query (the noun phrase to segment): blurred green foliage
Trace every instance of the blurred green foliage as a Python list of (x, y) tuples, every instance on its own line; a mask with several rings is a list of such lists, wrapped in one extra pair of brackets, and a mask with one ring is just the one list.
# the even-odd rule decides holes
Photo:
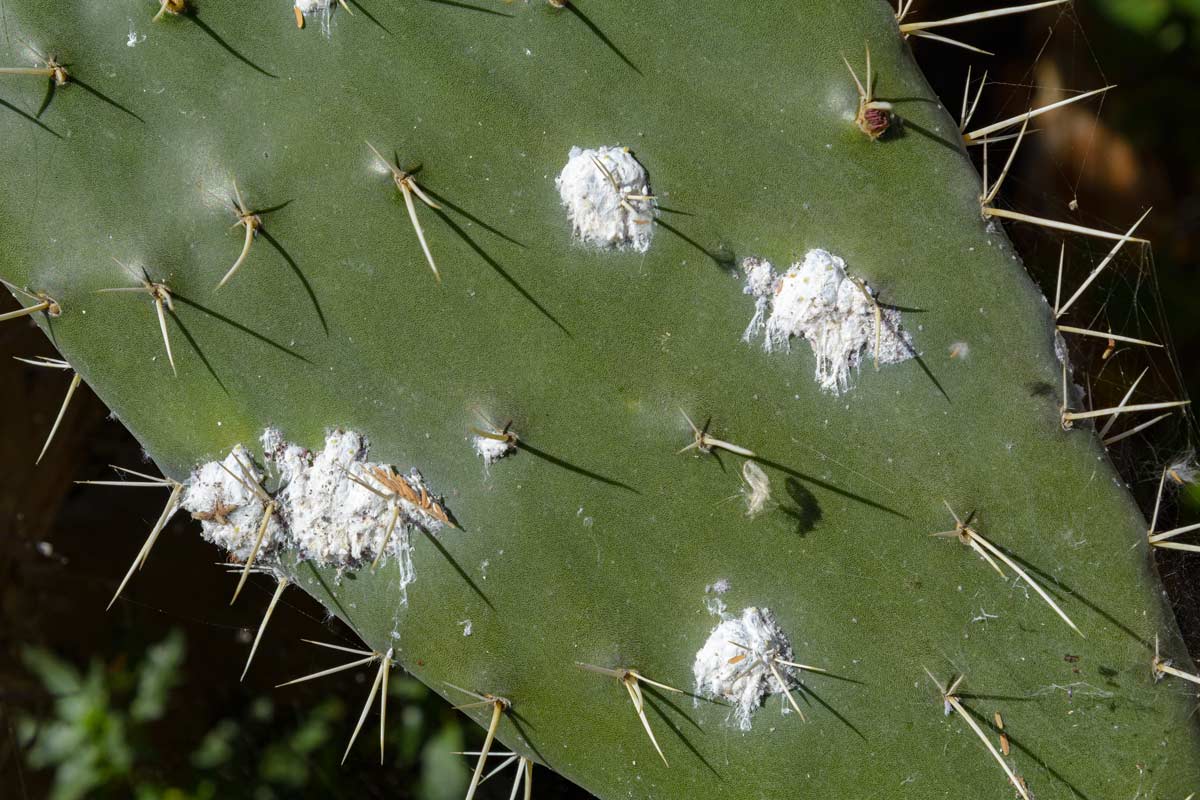
[[(55, 769), (52, 800), (71, 800), (91, 796), (105, 787), (125, 784), (133, 769), (140, 728), (162, 717), (185, 654), (184, 634), (176, 630), (161, 642), (149, 648), (135, 672), (119, 667), (108, 670), (97, 658), (91, 661), (86, 675), (45, 649), (26, 647), (21, 655), (26, 668), (36, 676), (53, 699), (53, 715), (44, 721), (27, 715), (18, 720), (19, 738), (28, 747), (27, 761), (34, 769)], [(123, 706), (119, 701), (127, 696), (129, 700)]]
[(1100, 13), (1109, 18), (1112, 23), (1129, 29), (1143, 36), (1152, 37), (1162, 49), (1170, 51), (1185, 45), (1196, 47), (1200, 42), (1200, 32), (1195, 25), (1200, 19), (1200, 0), (1095, 0), (1095, 5)]
[[(148, 647), (134, 668), (121, 658), (108, 665), (94, 658), (85, 673), (44, 648), (24, 648), (23, 664), (40, 682), (51, 699), (48, 715), (25, 714), (18, 719), (18, 733), (27, 764), (34, 769), (55, 771), (50, 800), (129, 796), (141, 800), (212, 800), (232, 797), (274, 800), (296, 797), (360, 797), (355, 783), (333, 780), (348, 719), (358, 712), (337, 696), (323, 700), (294, 721), (266, 696), (255, 697), (238, 716), (223, 717), (192, 746), (184, 775), (164, 776), (145, 773), (142, 766), (162, 763), (165, 751), (176, 743), (155, 739), (156, 723), (170, 726), (168, 708), (185, 706), (188, 700), (175, 690), (180, 684), (186, 647), (184, 633), (175, 629), (163, 641)], [(389, 686), (390, 708), (387, 738), (391, 767), (418, 777), (407, 794), (421, 800), (448, 800), (463, 795), (468, 775), (466, 762), (452, 752), (464, 749), (464, 730), (457, 720), (440, 713), (442, 703), (414, 678), (396, 677)]]

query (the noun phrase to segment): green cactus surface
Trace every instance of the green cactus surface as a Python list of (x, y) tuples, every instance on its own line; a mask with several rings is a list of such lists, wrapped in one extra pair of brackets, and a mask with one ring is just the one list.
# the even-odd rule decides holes
[[(198, 1), (176, 15), (147, 0), (82, 3), (7, 0), (0, 14), (0, 66), (38, 67), (32, 46), (70, 71), (45, 104), (46, 77), (0, 74), (0, 276), (55, 299), (61, 315), (33, 314), (59, 352), (134, 434), (164, 474), (178, 481), (243, 442), (259, 460), (264, 428), (317, 451), (335, 428), (365, 434), (371, 461), (416, 470), (459, 527), (412, 533), (414, 579), (402, 595), (395, 560), (322, 570), (287, 549), (261, 559), (343, 619), (365, 643), (458, 704), (470, 699), (447, 684), (508, 699), (498, 741), (604, 798), (773, 797), (1009, 798), (1016, 790), (982, 741), (933, 684), (966, 675), (955, 699), (997, 750), (1002, 716), (1008, 765), (1037, 798), (1178, 798), (1200, 789), (1200, 736), (1188, 683), (1153, 671), (1156, 643), (1177, 668), (1194, 672), (1162, 594), (1142, 516), (1090, 428), (1062, 426), (1063, 382), (1052, 311), (999, 225), (980, 216), (981, 182), (954, 121), (931, 91), (884, 0), (549, 4), (370, 0), (311, 14), (301, 30), (287, 2)], [(756, 300), (743, 292), (743, 259), (768, 258), (780, 272), (818, 247), (839, 256), (901, 320), (919, 357), (875, 367), (868, 355), (841, 394), (819, 388), (808, 342), (769, 352), (742, 339)], [(692, 663), (716, 624), (718, 599), (735, 616), (750, 606), (770, 610), (806, 670), (792, 688), (806, 721), (774, 693), (741, 730), (726, 703), (697, 698)], [(597, 248), (575, 240), (555, 182), (574, 147), (626, 146), (647, 171), (658, 208), (648, 251)], [(1005, 579), (960, 539), (929, 536), (956, 526), (946, 503), (1049, 592), (1081, 636), (1004, 563)], [(771, 484), (765, 511), (747, 516), (742, 454), (698, 451), (683, 411), (715, 437), (750, 450)], [(863, 78), (869, 43), (877, 98), (893, 104), (893, 128), (875, 142), (854, 123), (860, 98), (842, 55)], [(432, 275), (399, 189), (368, 143), (412, 173), (439, 209), (413, 204), (442, 280)], [(576, 664), (633, 670), (687, 694), (641, 686), (663, 764), (619, 681)], [(486, 468), (471, 443), (482, 414), (519, 435), (517, 452)], [(150, 294), (97, 292), (140, 285), (115, 259), (167, 286), (174, 310), (163, 309), (176, 369), (168, 362)], [(219, 290), (245, 239), (232, 204), (235, 185), (248, 210), (267, 210), (240, 270)], [(338, 654), (317, 649), (280, 682), (342, 663)], [(349, 758), (372, 758), (372, 715)], [(96, 543), (136, 553), (140, 536)], [(485, 704), (466, 711), (486, 727), (493, 709)], [(249, 624), (257, 624), (258, 600), (243, 596)]]

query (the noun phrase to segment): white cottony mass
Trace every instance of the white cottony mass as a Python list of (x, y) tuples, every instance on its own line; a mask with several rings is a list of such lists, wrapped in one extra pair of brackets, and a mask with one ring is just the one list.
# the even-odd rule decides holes
[(775, 660), (791, 661), (792, 657), (791, 645), (769, 609), (745, 608), (740, 617), (727, 617), (713, 629), (704, 645), (696, 654), (693, 668), (696, 690), (699, 695), (733, 705), (731, 716), (742, 730), (751, 730), (751, 716), (771, 694), (783, 694), (787, 687), (778, 680), (794, 680), (796, 670)]
[(808, 341), (815, 358), (815, 379), (824, 390), (840, 394), (850, 389), (852, 373), (859, 370), (864, 360), (893, 365), (916, 355), (909, 334), (902, 329), (900, 311), (879, 305), (871, 286), (847, 273), (845, 261), (823, 249), (814, 249), (780, 276), (768, 261), (755, 258), (744, 259), (742, 267), (746, 274), (744, 292), (756, 298), (755, 313), (744, 335), (748, 342), (763, 333), (765, 350), (790, 349), (791, 338), (802, 338)]
[(626, 148), (605, 146), (597, 149), (571, 148), (568, 162), (557, 179), (556, 184), (576, 238), (585, 243), (603, 248), (628, 249), (645, 252), (650, 248), (658, 205), (651, 194), (646, 170)]

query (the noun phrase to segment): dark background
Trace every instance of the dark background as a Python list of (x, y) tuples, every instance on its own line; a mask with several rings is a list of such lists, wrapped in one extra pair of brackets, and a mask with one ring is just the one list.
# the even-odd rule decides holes
[[(414, 681), (394, 676), (389, 707), (388, 764), (378, 765), (373, 714), (344, 768), (337, 764), (373, 675), (351, 672), (277, 691), (273, 684), (334, 664), (301, 637), (358, 646), (353, 636), (298, 590), (285, 594), (244, 684), (237, 681), (254, 632), (274, 585), (256, 576), (235, 608), (227, 602), (236, 578), (215, 565), (219, 555), (181, 514), (166, 530), (148, 563), (109, 612), (104, 609), (166, 497), (161, 490), (75, 486), (72, 480), (112, 478), (107, 464), (143, 465), (142, 449), (86, 388), (81, 388), (47, 456), (37, 469), (30, 468), (61, 402), (68, 374), (24, 366), (8, 356), (53, 355), (41, 332), (25, 321), (0, 325), (0, 382), (5, 434), (0, 445), (0, 583), (0, 797), (275, 798), (279, 797), (452, 798), (463, 796), (468, 760), (448, 753), (479, 746), (480, 732)], [(1200, 151), (1190, 123), (1200, 119), (1200, 0), (1078, 0), (1073, 10), (1002, 19), (943, 31), (998, 54), (986, 59), (936, 42), (910, 40), (934, 88), (956, 116), (969, 63), (989, 70), (989, 83), (974, 120), (981, 125), (1107, 82), (1120, 85), (1101, 102), (1089, 101), (1040, 120), (1022, 148), (1004, 192), (1004, 204), (1022, 211), (1123, 231), (1150, 205), (1155, 209), (1141, 233), (1154, 241), (1153, 252), (1124, 254), (1080, 311), (1092, 326), (1163, 340), (1171, 332), (1174, 358), (1119, 349), (1104, 359), (1104, 340), (1082, 342), (1072, 354), (1093, 407), (1113, 406), (1144, 365), (1152, 368), (1139, 397), (1166, 400), (1195, 394), (1200, 385), (1200, 276), (1195, 267), (1200, 244)], [(1153, 503), (1161, 464), (1188, 457), (1196, 426), (1182, 415), (1114, 448), (1113, 457), (1145, 507)], [(1195, 656), (1200, 652), (1200, 556), (1166, 555), (1159, 565)], [(1009, 228), (1043, 290), (1052, 294), (1061, 238), (1032, 228)], [(1068, 286), (1102, 257), (1109, 245), (1073, 238), (1069, 247)], [(1002, 4), (971, 0), (917, 0), (915, 16), (930, 20)], [(1167, 519), (1194, 520), (1200, 505), (1186, 487), (1167, 499)], [(535, 797), (587, 797), (544, 771), (537, 772)], [(507, 797), (512, 773), (508, 770), (484, 795)], [(54, 687), (72, 687), (77, 703), (56, 702)], [(994, 175), (1008, 151), (998, 144), (992, 157)]]

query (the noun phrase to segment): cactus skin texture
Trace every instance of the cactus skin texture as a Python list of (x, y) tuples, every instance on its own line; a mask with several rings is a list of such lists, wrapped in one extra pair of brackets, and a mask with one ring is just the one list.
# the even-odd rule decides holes
[[(511, 699), (498, 740), (603, 797), (1012, 797), (1015, 791), (981, 743), (925, 676), (967, 675), (960, 695), (996, 744), (992, 714), (1002, 712), (1014, 769), (1039, 798), (1180, 798), (1200, 788), (1200, 737), (1187, 684), (1152, 680), (1154, 637), (1178, 667), (1191, 669), (1146, 546), (1146, 523), (1089, 429), (1063, 430), (1052, 313), (1001, 230), (980, 219), (980, 179), (882, 1), (581, 3), (578, 12), (537, 3), (487, 4), (488, 14), (439, 2), (366, 3), (352, 16), (335, 7), (329, 38), (313, 23), (298, 31), (289, 4), (211, 0), (152, 24), (155, 3), (10, 0), (4, 7), (3, 62), (30, 64), (22, 39), (68, 64), (72, 75), (130, 112), (68, 82), (34, 123), (44, 84), (9, 75), (0, 82), (0, 267), (6, 280), (49, 293), (63, 305), (59, 318), (35, 317), (57, 348), (174, 479), (272, 426), (315, 449), (337, 425), (369, 435), (372, 460), (420, 470), (464, 528), (416, 538), (415, 578), (401, 607), (392, 573), (282, 565), (365, 642), (458, 703), (445, 682)], [(754, 305), (729, 267), (753, 254), (784, 268), (818, 246), (834, 253), (899, 307), (923, 358), (863, 371), (841, 398), (818, 390), (807, 343), (771, 355), (741, 340)], [(648, 691), (649, 720), (671, 766), (659, 761), (618, 681), (576, 668), (575, 662), (626, 668), (691, 692), (693, 658), (717, 621), (705, 608), (705, 587), (725, 578), (729, 612), (768, 607), (790, 638), (796, 659), (851, 680), (806, 676), (805, 723), (772, 696), (745, 733), (726, 721), (728, 706)], [(575, 244), (553, 181), (573, 145), (632, 147), (664, 209), (648, 253), (601, 251)], [(975, 509), (978, 531), (1034, 568), (1087, 638), (1072, 632), (1032, 591), (1002, 579), (965, 546), (927, 535), (954, 526), (943, 500), (962, 513)], [(714, 423), (712, 434), (757, 451), (779, 507), (749, 520), (739, 499), (741, 458), (676, 453), (692, 439), (679, 410)], [(859, 98), (840, 54), (861, 68), (864, 40), (870, 44), (881, 97), (906, 123), (874, 143), (853, 124)], [(433, 279), (398, 192), (365, 143), (411, 167), (444, 211), (416, 205), (443, 281)], [(149, 296), (94, 293), (132, 283), (112, 259), (143, 265), (175, 293), (169, 325), (179, 377), (168, 365)], [(513, 427), (531, 447), (485, 469), (468, 441), (478, 408)], [(238, 275), (214, 291), (243, 244), (228, 204), (234, 179), (250, 208), (274, 206)], [(278, 682), (331, 664), (319, 653)], [(949, 358), (953, 342), (969, 343), (969, 359)], [(135, 537), (103, 545), (137, 550)], [(488, 706), (467, 712), (486, 726)]]

